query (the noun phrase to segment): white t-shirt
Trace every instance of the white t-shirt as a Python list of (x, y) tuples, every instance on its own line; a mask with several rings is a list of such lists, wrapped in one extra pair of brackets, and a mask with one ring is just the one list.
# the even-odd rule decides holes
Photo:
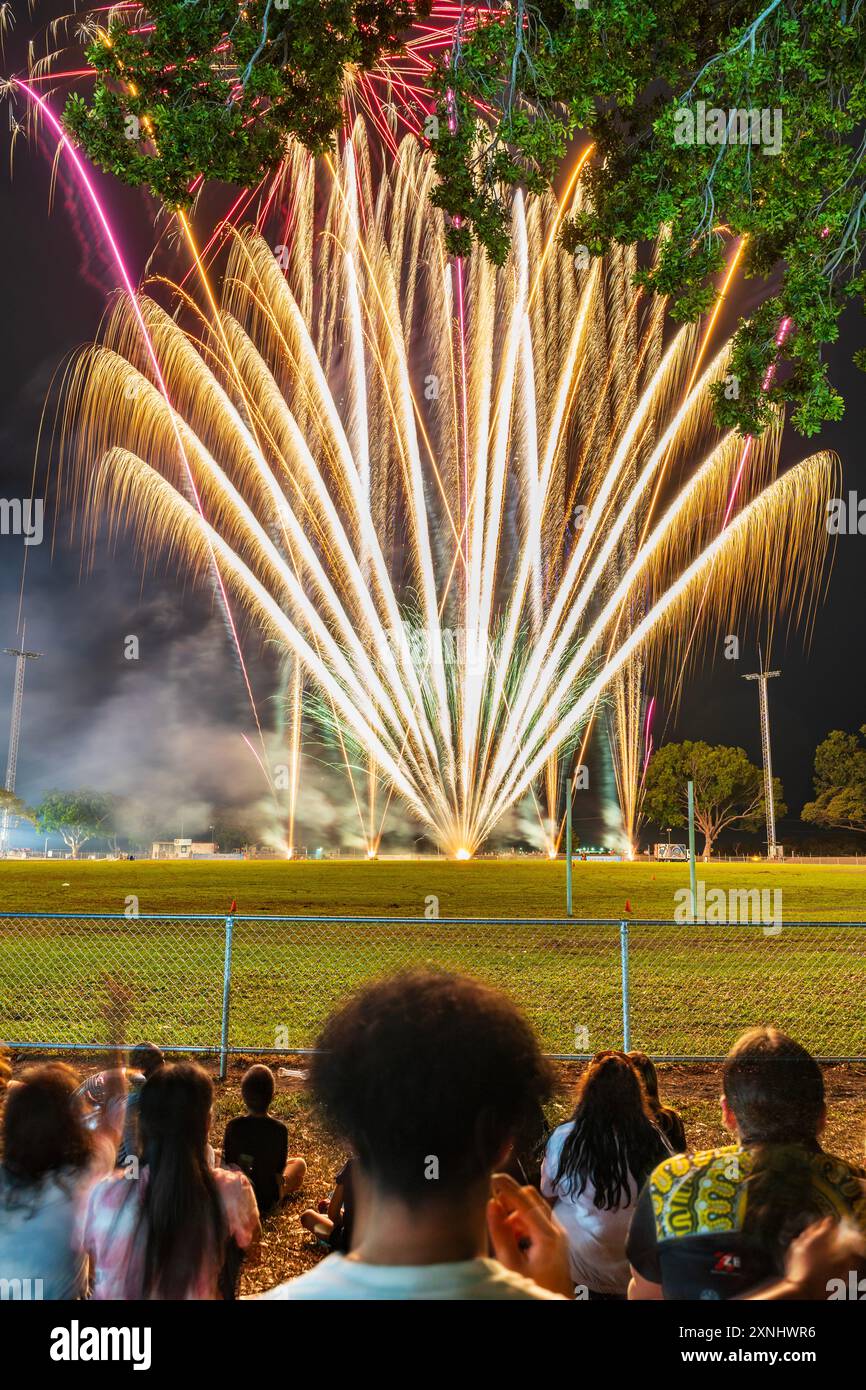
[(77, 1299), (85, 1295), (87, 1284), (87, 1262), (83, 1247), (83, 1224), (89, 1195), (94, 1185), (113, 1171), (116, 1145), (102, 1132), (93, 1136), (93, 1149), (89, 1165), (81, 1171), (67, 1170), (49, 1175), (36, 1187), (23, 1188), (0, 1170), (0, 1279), (30, 1281), (29, 1298), (51, 1300)]
[(354, 1300), (377, 1301), (399, 1300), (558, 1300), (562, 1297), (507, 1269), (498, 1261), (488, 1258), (423, 1266), (382, 1266), (365, 1263), (338, 1253), (332, 1253), (313, 1269), (259, 1296), (270, 1300)]
[(550, 1137), (542, 1166), (541, 1189), (543, 1196), (554, 1200), (552, 1210), (554, 1216), (564, 1229), (568, 1238), (571, 1272), (576, 1284), (598, 1293), (626, 1296), (630, 1274), (625, 1248), (628, 1231), (639, 1193), (633, 1179), (629, 1185), (629, 1203), (613, 1210), (601, 1209), (595, 1205), (595, 1190), (589, 1183), (580, 1195), (557, 1188), (554, 1182), (564, 1144), (574, 1124), (568, 1121), (556, 1129)]

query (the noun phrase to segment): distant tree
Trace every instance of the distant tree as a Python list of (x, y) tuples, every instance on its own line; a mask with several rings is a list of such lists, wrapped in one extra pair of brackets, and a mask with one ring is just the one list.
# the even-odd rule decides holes
[(81, 846), (94, 836), (110, 836), (112, 805), (111, 798), (101, 793), (91, 791), (65, 792), (53, 790), (49, 792), (34, 809), (33, 814), (36, 826), (42, 833), (57, 833), (69, 848), (73, 858), (77, 858)]
[(0, 788), (0, 814), (6, 812), (11, 816), (32, 821), (34, 815), (20, 798), (10, 791)]
[(815, 751), (814, 778), (815, 800), (804, 805), (801, 814), (802, 821), (824, 827), (866, 832), (866, 728), (864, 724), (858, 733), (847, 733), (838, 730), (831, 732)]
[[(660, 826), (680, 826), (686, 824), (688, 803), (687, 782), (693, 780), (695, 799), (695, 821), (704, 837), (703, 859), (709, 859), (718, 836), (728, 827), (737, 825), (746, 830), (758, 830), (765, 816), (765, 803), (762, 771), (750, 762), (743, 748), (687, 741), (662, 745), (653, 755), (648, 768), (644, 806), (647, 814)], [(786, 814), (781, 781), (774, 778), (774, 804), (777, 818)]]

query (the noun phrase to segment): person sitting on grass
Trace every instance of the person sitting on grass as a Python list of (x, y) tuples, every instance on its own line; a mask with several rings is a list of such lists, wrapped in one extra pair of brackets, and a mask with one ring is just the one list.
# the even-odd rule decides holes
[(654, 1063), (646, 1053), (639, 1051), (631, 1051), (627, 1055), (640, 1074), (653, 1120), (668, 1142), (672, 1153), (681, 1153), (686, 1151), (687, 1147), (684, 1123), (678, 1111), (661, 1103), (659, 1092), (658, 1074)]
[(139, 1108), (142, 1164), (137, 1182), (122, 1171), (99, 1183), (91, 1194), (84, 1227), (84, 1245), (90, 1257), (94, 1299), (122, 1299), (209, 1300), (232, 1297), (241, 1261), (256, 1262), (261, 1232), (253, 1189), (244, 1174), (211, 1168), (207, 1157), (213, 1095), (212, 1081), (200, 1066), (184, 1063), (160, 1067), (141, 1089)]
[(122, 1110), (107, 1104), (94, 1129), (87, 1126), (77, 1094), (78, 1076), (65, 1064), (53, 1063), (27, 1068), (6, 1095), (2, 1119), (2, 1166), (0, 1170), (0, 1281), (19, 1281), (33, 1299), (60, 1300), (84, 1298), (87, 1290), (87, 1264), (81, 1240), (81, 1224), (92, 1187), (113, 1171)]
[(632, 1271), (630, 1299), (735, 1299), (782, 1274), (788, 1246), (809, 1224), (826, 1216), (866, 1231), (866, 1173), (823, 1151), (817, 1141), (826, 1120), (823, 1077), (820, 1066), (807, 1050), (775, 1027), (757, 1027), (744, 1034), (733, 1047), (723, 1067), (722, 1122), (736, 1136), (735, 1144), (706, 1152), (668, 1158), (655, 1170), (642, 1193), (630, 1229), (627, 1248)]
[(556, 1128), (548, 1144), (541, 1171), (541, 1190), (567, 1235), (573, 1281), (587, 1290), (589, 1298), (627, 1298), (629, 1267), (625, 1249), (630, 1221), (645, 1180), (671, 1149), (653, 1121), (639, 1071), (623, 1052), (607, 1051), (596, 1054), (581, 1075), (573, 1118)]
[(264, 1294), (263, 1298), (300, 1300), (534, 1300), (569, 1296), (572, 1291), (565, 1239), (538, 1192), (503, 1175), (490, 1179), (510, 1151), (513, 1141), (550, 1093), (553, 1078), (528, 1022), (506, 997), (474, 980), (446, 973), (417, 971), (380, 981), (361, 991), (330, 1017), (319, 1037), (310, 1072), (311, 1091), (326, 1122), (352, 1150), (355, 1218), (351, 1253), (330, 1253), (316, 1268)]
[(78, 1095), (87, 1108), (86, 1122), (92, 1126), (99, 1123), (102, 1113), (108, 1104), (116, 1106), (118, 1113), (114, 1120), (123, 1128), (117, 1156), (117, 1165), (122, 1166), (130, 1157), (139, 1155), (138, 1125), (138, 1101), (141, 1089), (149, 1077), (164, 1064), (164, 1054), (154, 1043), (137, 1044), (129, 1054), (129, 1065), (109, 1068), (88, 1076), (79, 1088)]
[(306, 1164), (303, 1158), (288, 1156), (289, 1134), (285, 1124), (268, 1114), (275, 1092), (275, 1079), (272, 1071), (265, 1065), (255, 1064), (246, 1071), (241, 1082), (241, 1092), (248, 1114), (231, 1119), (225, 1129), (222, 1163), (224, 1167), (236, 1167), (246, 1174), (252, 1184), (261, 1218), (269, 1215), (283, 1199), (301, 1188), (306, 1172)]
[(300, 1216), (301, 1225), (331, 1251), (349, 1252), (351, 1245), (354, 1211), (352, 1176), (353, 1159), (349, 1157), (336, 1176), (334, 1189), (326, 1204), (322, 1203), (319, 1210), (307, 1209)]

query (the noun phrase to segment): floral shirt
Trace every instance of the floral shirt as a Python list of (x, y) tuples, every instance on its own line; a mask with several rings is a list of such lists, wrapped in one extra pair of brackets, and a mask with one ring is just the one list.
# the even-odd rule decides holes
[[(142, 1195), (149, 1175), (145, 1167), (136, 1183), (120, 1172), (98, 1184), (91, 1194), (84, 1229), (84, 1245), (91, 1259), (93, 1283), (92, 1298), (99, 1300), (120, 1300), (127, 1297), (126, 1288), (141, 1288), (143, 1251), (137, 1248), (135, 1239)], [(225, 1215), (227, 1236), (233, 1237), (240, 1250), (247, 1250), (260, 1236), (260, 1226), (256, 1201), (251, 1183), (242, 1173), (213, 1168), (211, 1172)], [(220, 1266), (215, 1260), (203, 1266), (196, 1281), (187, 1292), (188, 1300), (214, 1300), (220, 1297), (218, 1285)]]

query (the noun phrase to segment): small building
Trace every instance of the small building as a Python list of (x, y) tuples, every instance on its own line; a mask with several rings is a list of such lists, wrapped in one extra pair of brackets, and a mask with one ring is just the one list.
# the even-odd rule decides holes
[(157, 841), (152, 844), (152, 859), (191, 859), (212, 857), (218, 851), (215, 842), (197, 842), (187, 838), (178, 837), (170, 841)]

